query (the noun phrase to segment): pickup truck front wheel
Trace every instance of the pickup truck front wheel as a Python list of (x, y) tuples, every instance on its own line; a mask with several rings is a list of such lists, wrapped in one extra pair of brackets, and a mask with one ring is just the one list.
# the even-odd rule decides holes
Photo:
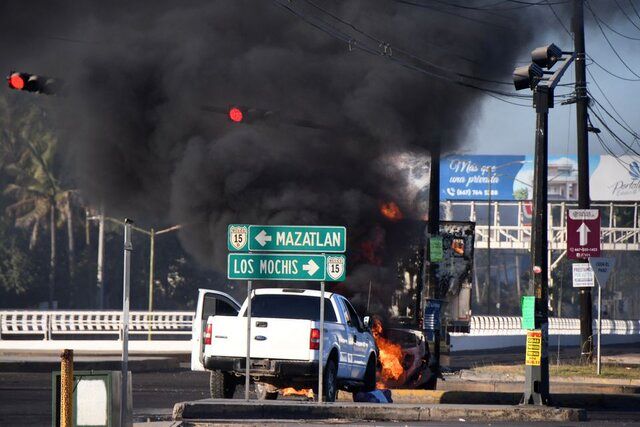
[(324, 371), (324, 377), (323, 388), (324, 400), (327, 402), (334, 402), (336, 399), (338, 389), (337, 384), (337, 368), (334, 360), (330, 359), (325, 366)]
[(214, 370), (210, 372), (210, 395), (212, 399), (227, 398), (233, 398), (237, 384), (234, 378), (230, 374), (224, 373), (218, 370)]

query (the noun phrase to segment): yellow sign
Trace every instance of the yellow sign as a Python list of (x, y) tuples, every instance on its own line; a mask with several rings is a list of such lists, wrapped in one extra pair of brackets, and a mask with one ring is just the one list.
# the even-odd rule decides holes
[(526, 353), (525, 364), (529, 366), (540, 366), (541, 362), (542, 346), (542, 334), (541, 330), (533, 330), (527, 332), (526, 347)]

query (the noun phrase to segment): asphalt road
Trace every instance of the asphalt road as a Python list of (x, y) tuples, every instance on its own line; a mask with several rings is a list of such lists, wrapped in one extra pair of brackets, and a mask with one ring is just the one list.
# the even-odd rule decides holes
[[(144, 419), (147, 414), (152, 420), (160, 415), (169, 415), (175, 402), (208, 398), (208, 373), (180, 370), (171, 372), (149, 372), (132, 374), (134, 415), (137, 419)], [(47, 372), (41, 373), (27, 373), (0, 372), (0, 426), (38, 426), (49, 425), (51, 421), (51, 374)], [(482, 352), (478, 353), (456, 354), (451, 361), (453, 366), (468, 367), (491, 363), (522, 363), (522, 352), (509, 350), (495, 353)], [(640, 420), (640, 408), (632, 408), (637, 412), (598, 412), (590, 413), (591, 418), (600, 422), (608, 421), (614, 425), (640, 425), (634, 423)], [(640, 353), (637, 345), (606, 347), (605, 354)], [(561, 349), (561, 359), (565, 360), (579, 357), (577, 349)], [(242, 397), (244, 393), (243, 387), (239, 386), (236, 392), (236, 397)], [(553, 349), (549, 349), (554, 363)]]
[[(39, 426), (50, 425), (51, 419), (51, 373), (12, 373), (0, 372), (0, 426)], [(185, 371), (177, 372), (141, 373), (132, 373), (134, 416), (140, 417), (146, 414), (154, 415), (163, 413), (169, 414), (175, 402), (208, 398), (208, 373)]]

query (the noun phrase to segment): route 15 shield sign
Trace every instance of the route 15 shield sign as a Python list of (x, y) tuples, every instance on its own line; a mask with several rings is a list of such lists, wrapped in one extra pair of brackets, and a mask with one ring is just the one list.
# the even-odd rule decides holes
[(230, 247), (229, 249), (241, 250), (247, 245), (248, 237), (248, 227), (245, 225), (230, 225), (228, 229), (228, 243)]
[(326, 269), (328, 275), (332, 280), (337, 281), (344, 280), (345, 268), (345, 256), (326, 256)]

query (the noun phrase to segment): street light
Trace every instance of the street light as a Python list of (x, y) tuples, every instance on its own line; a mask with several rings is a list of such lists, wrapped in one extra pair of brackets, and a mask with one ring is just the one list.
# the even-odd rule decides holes
[[(574, 59), (575, 53), (565, 52), (553, 44), (535, 49), (531, 52), (532, 62), (526, 70), (521, 67), (515, 69), (513, 75), (514, 85), (517, 91), (529, 87), (533, 92), (533, 105), (536, 110), (536, 126), (534, 172), (532, 232), (531, 231), (532, 282), (535, 299), (535, 309), (534, 328), (541, 332), (541, 355), (539, 364), (525, 365), (525, 389), (523, 399), (523, 404), (533, 404), (546, 405), (550, 404), (549, 387), (548, 327), (548, 250), (547, 231), (548, 215), (547, 198), (548, 142), (548, 111), (554, 104), (554, 90), (562, 76)], [(552, 68), (558, 61), (563, 64), (555, 71), (543, 71), (540, 76), (541, 67)]]
[[(490, 298), (491, 294), (491, 236), (492, 212), (491, 205), (492, 189), (491, 189), (493, 178), (497, 176), (502, 176), (502, 174), (496, 176), (495, 172), (501, 168), (515, 164), (522, 164), (526, 162), (523, 160), (517, 160), (494, 166), (490, 166), (488, 186), (488, 201), (487, 210), (488, 220), (487, 257), (487, 279), (486, 283), (487, 289), (487, 314), (490, 315), (492, 310), (491, 302)], [(501, 308), (497, 305), (498, 313)]]

